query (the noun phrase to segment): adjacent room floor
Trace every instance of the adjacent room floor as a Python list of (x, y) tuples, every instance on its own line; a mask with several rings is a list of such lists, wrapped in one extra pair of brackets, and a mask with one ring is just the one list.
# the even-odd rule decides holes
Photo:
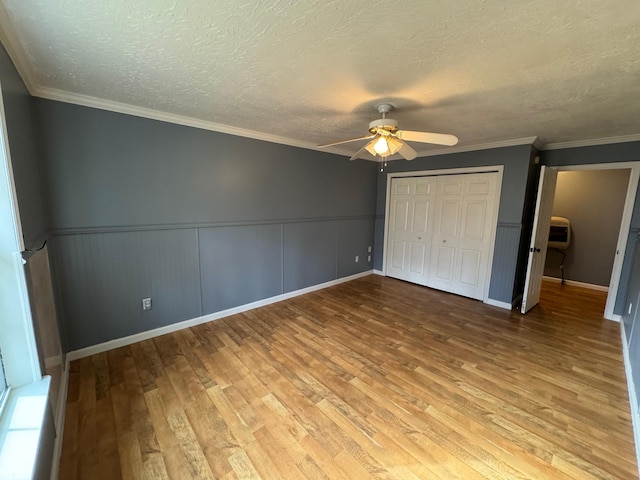
[(545, 284), (541, 304), (525, 316), (456, 296), (380, 276), (371, 276), (71, 363), (60, 479), (210, 479), (214, 478), (311, 479), (635, 479), (637, 472), (618, 323), (603, 320), (604, 295), (574, 287)]

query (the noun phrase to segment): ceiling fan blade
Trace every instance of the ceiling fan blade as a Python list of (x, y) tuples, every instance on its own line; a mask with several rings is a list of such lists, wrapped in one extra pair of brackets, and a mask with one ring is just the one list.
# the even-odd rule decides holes
[(367, 151), (367, 146), (371, 143), (366, 143), (368, 144), (364, 146), (360, 149), (351, 157), (350, 156), (350, 161), (352, 161), (360, 157), (361, 158), (365, 158), (359, 156), (366, 151)]
[(357, 141), (366, 140), (374, 138), (375, 135), (369, 135), (361, 137), (340, 141), (339, 141), (327, 144), (318, 145), (317, 148), (322, 148), (334, 146), (338, 145)]
[(409, 161), (414, 159), (417, 155), (417, 152), (410, 146), (405, 142), (401, 142), (402, 144), (398, 150), (397, 153), (398, 153), (404, 158)]
[(378, 140), (378, 135), (375, 135), (373, 139), (374, 140), (372, 140), (366, 144), (364, 148), (374, 157), (375, 157), (377, 153), (374, 148), (374, 146)]
[(423, 132), (398, 130), (396, 133), (397, 137), (403, 140), (413, 141), (423, 143), (428, 143), (440, 145), (452, 146), (458, 144), (458, 139), (455, 135)]

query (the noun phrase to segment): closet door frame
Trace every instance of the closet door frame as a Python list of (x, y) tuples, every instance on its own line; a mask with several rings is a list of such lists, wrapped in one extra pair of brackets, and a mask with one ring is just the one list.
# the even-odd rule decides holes
[(489, 292), (493, 261), (496, 234), (497, 230), (499, 208), (501, 196), (502, 183), (504, 166), (501, 165), (444, 169), (389, 173), (387, 175), (385, 215), (384, 235), (383, 266), (382, 274), (386, 276), (387, 257), (389, 244), (388, 240), (389, 234), (390, 205), (391, 193), (391, 182), (392, 178), (405, 177), (412, 177), (465, 174), (476, 173), (490, 173), (492, 172), (497, 174), (497, 181), (495, 210), (493, 218), (489, 250), (489, 261), (486, 276), (485, 286), (482, 301), (485, 303), (491, 303), (488, 296)]

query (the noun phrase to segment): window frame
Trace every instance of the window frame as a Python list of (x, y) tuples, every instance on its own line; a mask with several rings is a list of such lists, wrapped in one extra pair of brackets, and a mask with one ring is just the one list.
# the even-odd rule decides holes
[(2, 87), (0, 82), (0, 269), (0, 301), (3, 313), (0, 317), (0, 350), (3, 360), (5, 381), (7, 386), (4, 397), (6, 399), (11, 389), (41, 381), (42, 375), (37, 350), (27, 287), (26, 275), (22, 255), (24, 245), (9, 145)]

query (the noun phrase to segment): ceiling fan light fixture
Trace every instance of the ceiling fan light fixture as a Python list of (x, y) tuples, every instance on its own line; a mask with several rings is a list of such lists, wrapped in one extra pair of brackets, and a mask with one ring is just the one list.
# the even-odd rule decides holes
[[(415, 131), (399, 130), (397, 121), (386, 116), (393, 108), (391, 104), (383, 103), (375, 107), (383, 117), (369, 122), (369, 135), (331, 143), (318, 146), (327, 147), (365, 140), (368, 142), (356, 152), (350, 159), (363, 158), (370, 160), (387, 162), (387, 158), (396, 154), (407, 160), (412, 160), (417, 157), (417, 152), (407, 141), (411, 142), (428, 143), (438, 145), (452, 146), (458, 144), (458, 139), (455, 135)], [(373, 158), (362, 156), (366, 150)]]
[(402, 142), (392, 136), (391, 136), (387, 138), (387, 142), (389, 149), (388, 155), (392, 155), (398, 152), (399, 150), (402, 146)]
[(390, 154), (390, 150), (389, 145), (386, 138), (384, 136), (380, 136), (373, 146), (374, 151), (379, 155), (382, 156), (386, 156)]
[(378, 154), (377, 153), (374, 149), (374, 146), (377, 141), (377, 138), (375, 138), (366, 144), (364, 148), (374, 157)]

